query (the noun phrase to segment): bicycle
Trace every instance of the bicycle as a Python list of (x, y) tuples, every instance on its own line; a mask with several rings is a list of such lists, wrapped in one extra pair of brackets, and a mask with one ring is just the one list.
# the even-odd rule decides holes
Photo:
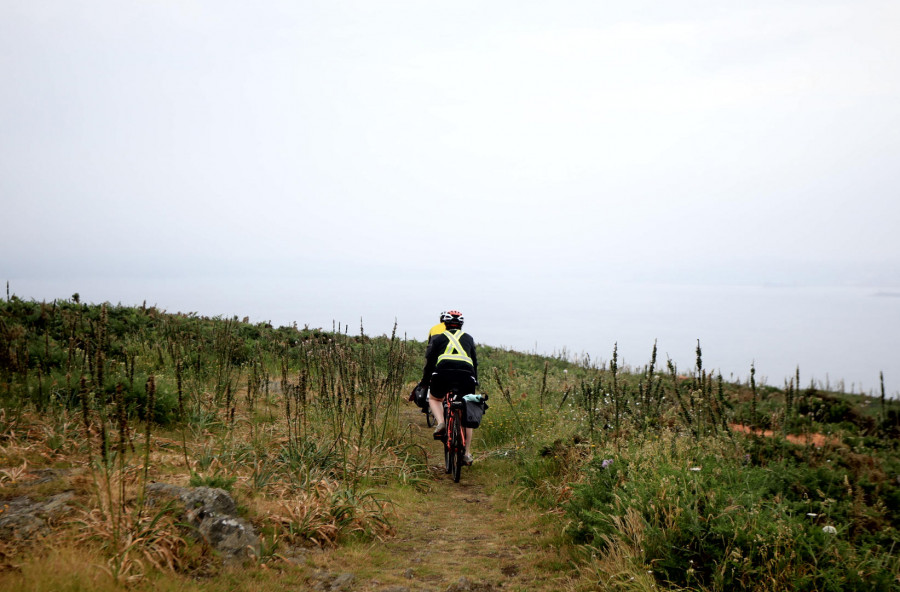
[[(463, 397), (467, 394), (457, 387), (452, 387), (442, 402), (446, 429), (439, 439), (443, 442), (445, 454), (445, 473), (453, 475), (454, 482), (460, 482), (461, 468), (465, 463), (466, 445), (466, 428), (463, 421), (465, 404)], [(486, 394), (482, 399), (487, 400)]]

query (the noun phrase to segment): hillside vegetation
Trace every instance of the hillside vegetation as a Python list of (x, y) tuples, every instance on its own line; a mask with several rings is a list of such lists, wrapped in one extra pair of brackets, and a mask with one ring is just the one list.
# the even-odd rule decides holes
[[(335, 327), (330, 331), (170, 313), (155, 308), (82, 304), (77, 296), (48, 303), (11, 298), (0, 303), (0, 530), (0, 588), (21, 590), (150, 589), (314, 588), (319, 556), (360, 557), (354, 550), (394, 544), (424, 499), (447, 481), (433, 466), (439, 453), (406, 419), (417, 419), (405, 398), (420, 376), (424, 343)], [(898, 401), (824, 391), (817, 385), (801, 386), (800, 370), (782, 389), (755, 383), (730, 383), (704, 368), (700, 343), (694, 369), (680, 369), (658, 359), (654, 346), (642, 368), (619, 368), (615, 349), (607, 364), (541, 357), (480, 345), (480, 384), (491, 406), (475, 438), (476, 464), (462, 476), (485, 487), (495, 506), (517, 507), (542, 524), (534, 564), (508, 570), (530, 574), (528, 582), (511, 574), (503, 589), (540, 589), (541, 571), (556, 590), (900, 590), (900, 405)], [(193, 534), (177, 507), (153, 503), (147, 492), (151, 482), (224, 488), (236, 498), (241, 516), (255, 526), (261, 542), (241, 568), (227, 567), (204, 541)], [(3, 522), (5, 512), (17, 499), (50, 500), (64, 491), (74, 494), (65, 514), (44, 516), (42, 526), (28, 531)], [(346, 589), (387, 590), (385, 578), (374, 578)], [(437, 575), (427, 589), (450, 589)]]

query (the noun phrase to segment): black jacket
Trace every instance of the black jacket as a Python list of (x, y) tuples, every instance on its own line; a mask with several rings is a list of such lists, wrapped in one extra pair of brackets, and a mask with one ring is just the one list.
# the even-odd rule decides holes
[[(471, 373), (477, 382), (477, 365), (476, 348), (474, 338), (469, 334), (464, 332), (459, 341), (466, 353), (471, 359), (474, 364), (470, 365), (464, 361), (450, 360), (445, 360), (438, 364), (438, 359), (446, 350), (450, 340), (444, 334), (439, 334), (432, 337), (426, 351), (426, 363), (423, 373), (422, 383), (424, 387), (429, 385), (432, 375), (436, 371), (448, 370), (463, 371)], [(456, 334), (455, 330), (450, 332)]]

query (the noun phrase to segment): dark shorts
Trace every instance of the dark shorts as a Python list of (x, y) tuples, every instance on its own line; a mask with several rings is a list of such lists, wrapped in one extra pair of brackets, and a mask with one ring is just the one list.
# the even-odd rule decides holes
[(466, 394), (474, 393), (477, 383), (473, 373), (460, 370), (444, 370), (433, 373), (430, 383), (430, 391), (431, 397), (442, 401), (450, 389), (455, 387), (464, 390)]

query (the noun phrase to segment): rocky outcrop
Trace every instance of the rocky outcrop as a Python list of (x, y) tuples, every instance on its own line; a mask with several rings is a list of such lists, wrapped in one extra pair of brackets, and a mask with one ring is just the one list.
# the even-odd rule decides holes
[(74, 494), (70, 492), (64, 492), (41, 501), (34, 501), (27, 497), (19, 497), (0, 503), (0, 539), (27, 540), (37, 535), (46, 534), (49, 530), (48, 521), (64, 514), (72, 509), (66, 504), (74, 498)]
[(220, 554), (227, 564), (240, 563), (258, 556), (260, 551), (259, 539), (252, 525), (237, 516), (236, 503), (224, 489), (204, 487), (189, 488), (161, 483), (154, 483), (147, 486), (147, 492), (151, 499), (176, 499), (184, 506), (186, 521), (195, 528), (198, 535), (212, 548)]

